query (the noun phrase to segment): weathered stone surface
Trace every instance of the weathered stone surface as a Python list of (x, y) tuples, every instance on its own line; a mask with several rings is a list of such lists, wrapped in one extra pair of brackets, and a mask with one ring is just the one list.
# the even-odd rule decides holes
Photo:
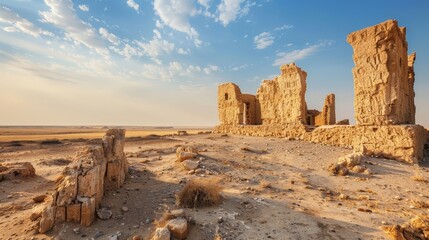
[(124, 166), (124, 162), (121, 160), (116, 160), (111, 162), (107, 163), (107, 168), (105, 185), (106, 189), (119, 189), (123, 184), (125, 180)]
[(185, 239), (188, 233), (188, 224), (186, 219), (184, 218), (175, 218), (177, 219), (172, 219), (167, 222), (166, 226), (173, 236), (177, 239)]
[(414, 102), (415, 95), (414, 88), (415, 77), (414, 66), (415, 61), (416, 57), (416, 53), (414, 51), (412, 54), (408, 55), (408, 72), (409, 98), (409, 100), (410, 98), (408, 110), (409, 109), (410, 118), (409, 120), (411, 124), (415, 124), (415, 118), (416, 108)]
[(190, 160), (186, 160), (182, 162), (182, 166), (187, 170), (194, 170), (198, 168), (199, 164), (197, 161)]
[(39, 228), (39, 232), (41, 233), (45, 233), (53, 228), (55, 221), (55, 207), (47, 207), (43, 213), (41, 214), (41, 218)]
[(19, 178), (31, 177), (35, 176), (35, 170), (31, 163), (27, 162), (17, 162), (15, 163), (0, 163), (0, 181), (3, 180), (9, 180)]
[(58, 206), (56, 207), (55, 222), (61, 222), (66, 221), (66, 207), (62, 206)]
[(154, 236), (153, 234), (152, 240), (170, 240), (170, 231), (166, 228), (157, 228), (155, 231)]
[(43, 204), (41, 205), (39, 205), (32, 209), (31, 216), (30, 214), (30, 219), (31, 221), (35, 221), (39, 218), (40, 218), (42, 214), (45, 210), (47, 206), (48, 205)]
[(95, 218), (95, 213), (96, 207), (95, 198), (85, 198), (83, 202), (82, 201), (81, 212), (81, 225), (86, 226), (90, 226), (94, 220)]
[(315, 121), (314, 125), (316, 126), (329, 125), (334, 125), (336, 121), (335, 106), (335, 96), (332, 92), (331, 94), (327, 95), (325, 99), (324, 105), (322, 109), (322, 112), (315, 117)]
[(195, 148), (191, 147), (178, 147), (176, 150), (176, 156), (178, 161), (182, 162), (182, 161), (196, 157), (198, 155), (198, 151)]
[(76, 198), (77, 194), (78, 185), (77, 184), (77, 176), (78, 178), (77, 172), (75, 172), (70, 175), (65, 177), (58, 187), (58, 194), (56, 202), (58, 207), (59, 206), (65, 206), (71, 204), (72, 201)]
[(33, 197), (33, 201), (36, 203), (40, 203), (44, 201), (47, 196), (44, 194), (40, 195), (39, 195), (35, 197)]
[(307, 73), (293, 63), (281, 66), (281, 75), (274, 78), (274, 80), (264, 80), (257, 91), (256, 97), (259, 101), (261, 117), (261, 124), (290, 124), (305, 123), (306, 119), (306, 105), (305, 101), (306, 83), (306, 79)]
[(350, 125), (349, 120), (350, 119), (344, 119), (342, 120), (341, 120), (335, 123), (335, 125)]
[(92, 197), (94, 196), (99, 192), (105, 191), (104, 190), (100, 180), (103, 179), (103, 174), (101, 177), (100, 175), (100, 171), (101, 165), (97, 165), (91, 169), (86, 172), (85, 175), (79, 175), (78, 180), (79, 187), (78, 190), (78, 195), (81, 197)]
[(427, 133), (426, 129), (419, 125), (401, 125), (379, 126), (341, 126), (343, 125), (322, 126), (317, 128), (313, 131), (308, 131), (304, 126), (296, 125), (280, 126), (276, 125), (244, 126), (234, 126), (223, 125), (215, 127), (214, 132), (253, 136), (263, 136), (288, 138), (305, 140), (310, 142), (326, 144), (345, 147), (352, 147), (357, 145), (361, 145), (365, 147), (367, 152), (366, 154), (400, 160), (410, 163), (417, 163), (423, 159), (423, 150), (427, 137)]
[(349, 34), (347, 38), (347, 42), (352, 45), (354, 52), (353, 58), (355, 63), (353, 70), (355, 99), (354, 98), (355, 116), (357, 125), (376, 125), (407, 124), (414, 123), (413, 114), (410, 107), (414, 105), (414, 95), (413, 87), (408, 78), (408, 64), (406, 34), (405, 27), (399, 27), (395, 20), (388, 20), (388, 21)]
[(79, 203), (75, 204), (72, 204), (67, 206), (66, 209), (66, 220), (69, 222), (80, 222), (81, 212), (81, 204)]

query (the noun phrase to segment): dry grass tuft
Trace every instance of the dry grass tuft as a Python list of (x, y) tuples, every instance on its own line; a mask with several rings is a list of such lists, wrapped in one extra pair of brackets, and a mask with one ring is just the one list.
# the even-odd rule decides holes
[(215, 234), (214, 239), (212, 240), (223, 240), (223, 239), (220, 234)]
[(415, 181), (422, 182), (426, 183), (429, 182), (429, 180), (425, 177), (421, 175), (418, 173), (417, 173), (410, 178)]
[(427, 203), (423, 201), (415, 200), (410, 201), (412, 202), (412, 205), (418, 208), (429, 208), (429, 203)]
[(219, 180), (215, 179), (191, 179), (176, 196), (176, 203), (180, 206), (191, 208), (204, 207), (212, 206), (221, 203), (222, 199), (220, 193), (222, 189), (219, 183)]
[(161, 228), (165, 227), (168, 221), (175, 218), (175, 216), (171, 214), (167, 209), (162, 215), (161, 218), (158, 219), (154, 221), (154, 226), (157, 228)]

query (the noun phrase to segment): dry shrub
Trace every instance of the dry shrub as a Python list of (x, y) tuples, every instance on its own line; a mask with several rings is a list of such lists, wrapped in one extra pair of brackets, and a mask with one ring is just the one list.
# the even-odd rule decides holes
[(215, 234), (214, 239), (212, 240), (223, 240), (223, 239), (220, 234)]
[(417, 173), (411, 177), (412, 179), (412, 180), (420, 182), (424, 182), (425, 183), (429, 182), (429, 180), (423, 176)]
[(155, 220), (154, 222), (154, 226), (157, 228), (161, 228), (165, 227), (168, 221), (175, 218), (175, 216), (171, 214), (167, 209), (162, 215), (161, 218)]
[(425, 201), (416, 200), (412, 200), (412, 205), (418, 208), (429, 208), (429, 203), (423, 202)]
[(222, 189), (219, 183), (219, 180), (215, 179), (191, 179), (176, 196), (176, 201), (178, 205), (190, 208), (205, 207), (211, 206), (219, 204), (222, 200), (220, 193)]

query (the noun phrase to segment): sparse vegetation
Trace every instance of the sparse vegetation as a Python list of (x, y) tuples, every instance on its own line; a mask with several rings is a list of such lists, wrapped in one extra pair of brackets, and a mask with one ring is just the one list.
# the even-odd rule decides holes
[(220, 193), (222, 189), (220, 185), (218, 180), (214, 179), (200, 180), (202, 179), (191, 179), (176, 196), (176, 203), (180, 206), (182, 206), (190, 208), (207, 207), (216, 205), (220, 203), (222, 199)]

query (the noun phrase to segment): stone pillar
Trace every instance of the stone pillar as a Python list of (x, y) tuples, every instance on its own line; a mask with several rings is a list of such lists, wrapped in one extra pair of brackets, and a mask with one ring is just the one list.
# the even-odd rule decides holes
[(415, 93), (414, 90), (414, 84), (415, 78), (414, 65), (416, 57), (416, 53), (414, 51), (412, 54), (408, 55), (408, 75), (409, 95), (409, 100), (410, 118), (410, 122), (411, 124), (415, 124), (415, 116), (416, 108), (414, 102)]
[(322, 111), (322, 113), (324, 121), (324, 125), (334, 125), (336, 122), (335, 102), (335, 95), (332, 93), (326, 96), (324, 105)]
[(349, 34), (346, 41), (353, 47), (354, 53), (353, 57), (355, 65), (353, 69), (354, 85), (354, 102), (356, 125), (379, 125), (406, 124), (414, 122), (410, 116), (410, 94), (413, 90), (409, 83), (408, 79), (407, 52), (406, 31), (404, 27), (399, 27), (396, 20), (388, 20), (388, 21)]

